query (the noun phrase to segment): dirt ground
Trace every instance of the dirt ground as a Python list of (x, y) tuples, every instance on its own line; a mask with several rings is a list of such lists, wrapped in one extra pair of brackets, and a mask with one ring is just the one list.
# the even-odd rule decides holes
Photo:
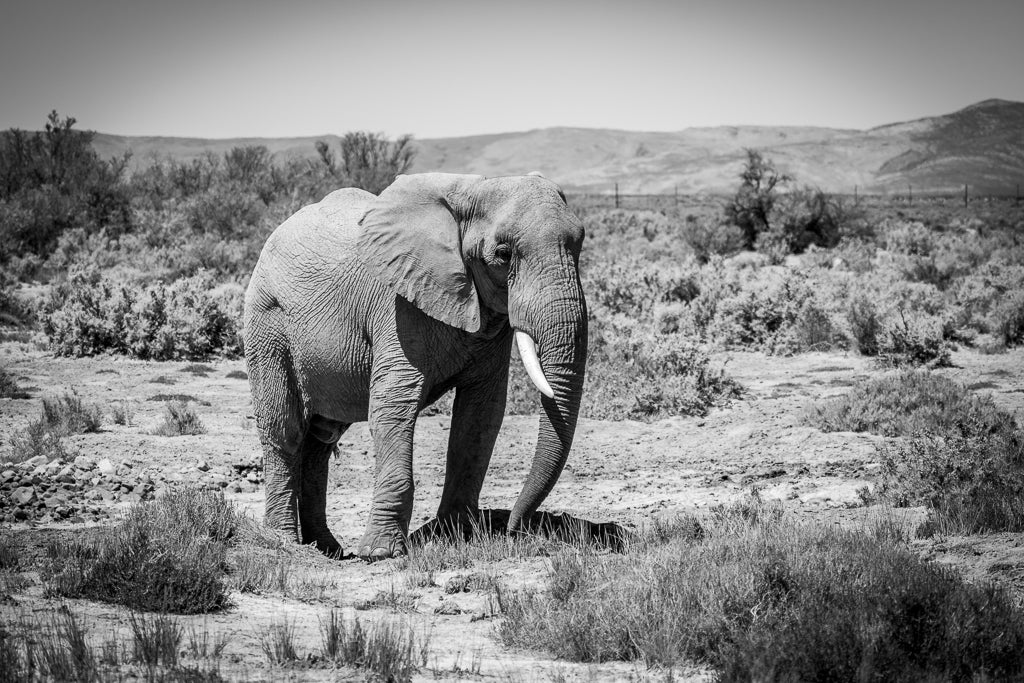
[[(824, 433), (801, 422), (806, 406), (846, 392), (860, 378), (884, 372), (867, 359), (838, 353), (813, 353), (788, 358), (733, 352), (716, 357), (747, 390), (745, 397), (704, 417), (674, 418), (651, 423), (580, 420), (571, 459), (543, 509), (638, 528), (654, 518), (728, 502), (758, 489), (762, 497), (780, 499), (793, 511), (833, 523), (860, 524), (871, 511), (861, 506), (858, 490), (873, 483), (880, 437), (855, 433)], [(256, 516), (262, 515), (262, 488), (237, 474), (259, 454), (246, 379), (227, 376), (245, 368), (242, 361), (215, 362), (204, 376), (182, 371), (189, 363), (151, 363), (117, 358), (59, 359), (20, 342), (0, 343), (0, 360), (29, 392), (30, 399), (0, 399), (0, 449), (6, 448), (7, 436), (37, 415), (42, 397), (70, 391), (105, 408), (127, 401), (134, 414), (130, 426), (114, 425), (107, 416), (101, 432), (69, 438), (79, 452), (93, 459), (128, 463), (135, 473), (148, 475), (159, 490), (185, 482), (224, 482), (226, 497)], [(260, 649), (259, 632), (286, 615), (296, 623), (299, 653), (319, 650), (319, 620), (332, 606), (365, 622), (393, 618), (430, 637), (429, 664), (418, 674), (424, 678), (495, 680), (641, 680), (666, 676), (637, 664), (583, 665), (554, 660), (547, 654), (506, 649), (495, 636), (490, 594), (474, 592), (446, 595), (442, 587), (456, 572), (438, 573), (435, 586), (410, 588), (392, 560), (369, 566), (356, 559), (335, 561), (301, 553), (309, 571), (328, 578), (329, 587), (316, 600), (233, 593), (231, 607), (217, 614), (182, 618), (183, 624), (229, 636), (220, 674), (231, 680), (328, 680), (338, 672), (306, 668), (272, 669)], [(365, 425), (355, 425), (341, 439), (338, 458), (332, 462), (327, 516), (336, 536), (349, 551), (360, 537), (369, 508), (373, 467), (372, 445)], [(1024, 534), (1008, 534), (915, 541), (915, 546), (925, 557), (959, 567), (970, 580), (996, 580), (1024, 598)], [(964, 349), (953, 355), (954, 367), (938, 370), (1019, 414), (1024, 403), (1024, 349), (992, 356)], [(512, 416), (505, 419), (480, 503), (485, 508), (510, 508), (526, 475), (536, 435), (536, 416)], [(98, 636), (128, 631), (127, 610), (103, 604), (44, 598), (37, 574), (29, 573), (33, 585), (0, 600), (0, 615), (5, 622), (45, 614), (65, 603)], [(441, 492), (449, 418), (435, 415), (419, 419), (416, 438), (414, 527), (432, 518)], [(194, 406), (208, 429), (205, 435), (170, 437), (151, 434), (166, 408), (164, 402), (150, 400), (161, 393), (194, 396)], [(24, 553), (39, 553), (48, 539), (114, 520), (5, 523)], [(509, 560), (479, 568), (514, 588), (540, 584), (545, 574), (545, 557), (519, 561)], [(354, 610), (383, 590), (412, 595), (404, 610), (384, 607)], [(711, 672), (697, 666), (673, 671), (676, 680), (710, 680)], [(96, 504), (114, 513), (130, 502), (97, 500)], [(896, 511), (912, 523), (924, 514), (919, 510)], [(459, 614), (434, 613), (445, 602), (454, 603)]]

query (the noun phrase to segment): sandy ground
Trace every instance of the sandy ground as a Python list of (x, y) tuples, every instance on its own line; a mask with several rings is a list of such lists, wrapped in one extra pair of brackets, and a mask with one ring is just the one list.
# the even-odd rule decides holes
[[(816, 353), (784, 358), (736, 352), (717, 358), (748, 389), (745, 397), (702, 418), (673, 418), (652, 423), (581, 420), (568, 466), (543, 508), (596, 521), (610, 521), (636, 528), (655, 518), (735, 500), (757, 487), (762, 497), (779, 499), (797, 513), (837, 523), (857, 524), (867, 514), (857, 490), (873, 484), (880, 437), (855, 433), (824, 433), (802, 422), (807, 405), (844, 393), (859, 379), (883, 372), (868, 360), (852, 355)], [(319, 619), (332, 607), (368, 622), (390, 618), (430, 637), (430, 656), (420, 676), (488, 680), (584, 680), (661, 679), (666, 672), (646, 670), (641, 664), (584, 665), (558, 661), (543, 653), (508, 650), (495, 636), (490, 594), (480, 591), (448, 596), (441, 589), (456, 572), (438, 572), (435, 587), (413, 587), (391, 561), (369, 566), (357, 560), (331, 561), (314, 554), (300, 556), (303, 569), (329, 585), (319, 596), (300, 600), (273, 595), (231, 594), (232, 607), (217, 614), (183, 618), (183, 624), (230, 637), (220, 668), (225, 678), (241, 680), (325, 680), (337, 677), (338, 671), (271, 668), (259, 647), (260, 630), (286, 615), (295, 622), (300, 653), (319, 649)], [(191, 481), (233, 477), (232, 464), (249, 461), (259, 453), (246, 380), (227, 377), (245, 367), (242, 361), (215, 362), (205, 377), (182, 371), (189, 363), (152, 363), (114, 358), (58, 359), (19, 342), (0, 343), (0, 362), (30, 391), (30, 400), (0, 399), (0, 442), (37, 415), (42, 397), (71, 391), (106, 408), (127, 401), (135, 412), (130, 426), (105, 423), (102, 432), (70, 438), (82, 455), (132, 463), (134, 471), (150, 473), (160, 488)], [(355, 425), (341, 439), (338, 458), (332, 462), (327, 514), (336, 536), (348, 550), (359, 540), (369, 507), (373, 463), (372, 446), (365, 425)], [(1024, 534), (1000, 534), (914, 542), (925, 557), (959, 567), (970, 580), (996, 580), (1024, 597)], [(512, 416), (505, 419), (481, 500), (483, 508), (510, 508), (526, 475), (536, 435), (536, 416)], [(1024, 349), (998, 355), (981, 355), (965, 349), (953, 355), (955, 367), (939, 370), (1019, 414), (1024, 403)], [(414, 527), (430, 519), (440, 497), (449, 418), (430, 415), (419, 420), (416, 438)], [(126, 610), (102, 604), (44, 598), (36, 574), (32, 585), (1, 600), (0, 616), (5, 621), (45, 614), (65, 603), (99, 636), (128, 631)], [(203, 436), (167, 437), (150, 434), (163, 415), (164, 403), (150, 399), (160, 394), (189, 394), (208, 431)], [(545, 558), (504, 561), (478, 568), (512, 587), (541, 584), (546, 570)], [(81, 533), (82, 524), (6, 524), (25, 553), (36, 553), (56, 534)], [(408, 609), (354, 609), (382, 591), (410, 595)], [(249, 488), (226, 496), (258, 517), (262, 512), (262, 490)], [(672, 672), (676, 680), (709, 680), (712, 672), (693, 666)], [(442, 615), (433, 612), (446, 600), (455, 602), (462, 614)], [(908, 510), (907, 520), (921, 517), (921, 511)]]

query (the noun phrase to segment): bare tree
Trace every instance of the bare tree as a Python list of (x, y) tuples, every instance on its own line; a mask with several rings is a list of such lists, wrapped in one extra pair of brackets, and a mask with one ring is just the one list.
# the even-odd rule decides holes
[(378, 194), (394, 181), (395, 176), (407, 172), (412, 164), (416, 151), (412, 145), (412, 137), (408, 135), (402, 136), (393, 141), (387, 139), (383, 134), (358, 131), (345, 134), (340, 143), (340, 163), (325, 141), (317, 141), (316, 148), (321, 161), (330, 173), (348, 186), (356, 187)]

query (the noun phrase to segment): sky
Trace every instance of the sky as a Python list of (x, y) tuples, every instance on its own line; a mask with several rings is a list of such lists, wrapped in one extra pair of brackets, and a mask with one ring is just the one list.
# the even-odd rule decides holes
[(362, 130), (429, 138), (518, 131), (555, 126), (670, 131), (699, 126), (744, 125), (807, 125), (857, 129), (951, 112), (990, 97), (1024, 102), (1024, 0), (568, 0), (402, 0), (23, 0), (0, 0), (0, 128), (40, 129), (51, 109), (76, 118), (78, 128), (117, 134), (220, 138), (307, 136)]

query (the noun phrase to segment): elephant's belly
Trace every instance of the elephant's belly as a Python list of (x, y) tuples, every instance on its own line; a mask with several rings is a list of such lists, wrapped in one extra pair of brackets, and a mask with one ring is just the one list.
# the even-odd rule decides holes
[(315, 378), (307, 384), (306, 398), (309, 409), (312, 414), (320, 415), (331, 420), (347, 423), (367, 421), (369, 397), (369, 378), (349, 375), (332, 374)]
[(311, 414), (320, 415), (329, 419), (347, 423), (366, 421), (368, 411), (371, 357), (368, 349), (346, 349), (326, 344), (311, 345), (298, 354), (303, 398)]

